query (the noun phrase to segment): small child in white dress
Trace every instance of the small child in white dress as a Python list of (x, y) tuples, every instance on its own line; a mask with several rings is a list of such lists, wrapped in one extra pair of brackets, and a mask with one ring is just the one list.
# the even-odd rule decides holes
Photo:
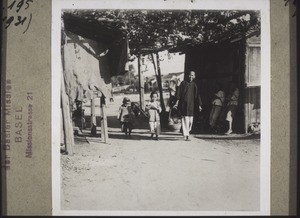
[(154, 91), (155, 92), (151, 92), (150, 96), (151, 100), (150, 101), (146, 106), (146, 112), (148, 113), (149, 117), (149, 125), (151, 134), (151, 138), (152, 140), (155, 133), (156, 137), (156, 140), (160, 140), (158, 138), (160, 131), (160, 118), (159, 114), (162, 110), (158, 101), (158, 93)]

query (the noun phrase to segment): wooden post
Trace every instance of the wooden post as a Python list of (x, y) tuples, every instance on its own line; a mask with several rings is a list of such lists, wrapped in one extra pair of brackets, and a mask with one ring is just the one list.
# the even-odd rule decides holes
[(157, 79), (159, 91), (160, 96), (160, 100), (162, 111), (165, 112), (166, 110), (163, 97), (162, 82), (161, 77), (161, 73), (160, 64), (159, 55), (157, 51), (156, 55), (157, 63)]
[(73, 155), (74, 139), (73, 129), (71, 116), (70, 112), (69, 99), (65, 91), (65, 84), (64, 80), (63, 73), (61, 73), (61, 96), (62, 112), (63, 118), (62, 116), (63, 121), (64, 135), (64, 141), (66, 148), (66, 153), (70, 155)]
[(139, 86), (140, 102), (140, 106), (142, 110), (145, 110), (144, 92), (144, 82), (143, 71), (141, 69), (141, 56), (139, 53), (138, 58), (138, 68), (139, 82)]
[(61, 144), (65, 145), (65, 134), (64, 127), (64, 123), (63, 116), (64, 118), (63, 114), (62, 105), (60, 108), (60, 134), (61, 138), (60, 141), (60, 145), (63, 145)]
[(84, 122), (85, 118), (84, 117), (83, 102), (81, 100), (81, 117), (80, 115), (81, 128), (82, 134), (83, 132), (84, 126)]
[(107, 143), (108, 141), (108, 130), (107, 121), (106, 108), (105, 97), (102, 95), (100, 99), (100, 106), (102, 114), (101, 125), (101, 136), (102, 142)]
[(96, 130), (97, 125), (96, 122), (95, 105), (95, 99), (94, 96), (91, 100), (91, 133), (92, 135), (96, 135), (97, 131)]
[(239, 102), (242, 102), (244, 105), (244, 120), (243, 118), (244, 124), (244, 131), (247, 135), (248, 132), (249, 118), (250, 109), (249, 111), (249, 101), (250, 97), (249, 88), (247, 88), (247, 84), (249, 81), (249, 66), (248, 61), (249, 55), (249, 51), (246, 44), (246, 40), (244, 37), (241, 42), (242, 43), (241, 47), (240, 56), (240, 72), (242, 72), (244, 73), (242, 83), (243, 87), (244, 88), (240, 89), (240, 96), (243, 96), (242, 101)]

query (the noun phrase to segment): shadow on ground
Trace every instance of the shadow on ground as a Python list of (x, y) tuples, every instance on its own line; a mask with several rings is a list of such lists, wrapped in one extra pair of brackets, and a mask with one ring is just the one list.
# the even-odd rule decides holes
[(241, 139), (245, 140), (260, 139), (260, 135), (258, 134), (240, 134), (224, 135), (218, 135), (214, 134), (216, 135), (197, 135), (194, 137), (200, 139), (213, 140), (217, 139), (230, 140), (241, 140)]
[[(148, 125), (148, 120), (147, 118), (140, 115), (139, 116), (135, 118), (135, 122), (133, 123), (134, 127), (134, 129), (148, 129), (149, 123)], [(121, 126), (120, 122), (121, 121), (117, 120), (116, 116), (109, 116), (107, 117), (108, 127), (111, 128), (120, 128)]]

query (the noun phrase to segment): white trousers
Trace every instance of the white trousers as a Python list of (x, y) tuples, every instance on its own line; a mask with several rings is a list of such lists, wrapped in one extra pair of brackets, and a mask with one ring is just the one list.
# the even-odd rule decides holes
[(189, 136), (189, 132), (191, 131), (193, 122), (193, 116), (184, 116), (183, 118), (182, 116), (181, 122), (182, 120), (182, 125), (183, 135), (185, 136)]
[(159, 121), (154, 121), (156, 122), (149, 122), (150, 130), (151, 133), (153, 134), (157, 134), (157, 136), (160, 132), (160, 125)]

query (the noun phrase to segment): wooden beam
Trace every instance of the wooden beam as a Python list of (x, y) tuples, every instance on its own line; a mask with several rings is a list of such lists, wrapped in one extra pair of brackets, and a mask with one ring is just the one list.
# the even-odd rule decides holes
[(65, 83), (63, 73), (61, 73), (61, 102), (62, 112), (63, 118), (62, 116), (63, 121), (64, 137), (64, 141), (66, 149), (66, 153), (70, 155), (73, 155), (74, 139), (73, 127), (72, 122), (70, 111), (69, 98), (66, 93), (65, 90)]
[(106, 106), (105, 97), (102, 95), (100, 99), (100, 106), (102, 114), (101, 125), (101, 136), (102, 142), (107, 143), (108, 143), (108, 128), (107, 121)]
[(160, 96), (160, 100), (162, 111), (165, 112), (166, 110), (163, 97), (162, 83), (161, 76), (161, 70), (160, 66), (159, 53), (156, 53), (157, 67), (157, 79), (159, 91)]
[(65, 136), (64, 125), (63, 116), (64, 118), (63, 114), (62, 105), (60, 108), (60, 134), (61, 138), (60, 141), (60, 145), (64, 145), (65, 147)]
[(144, 89), (144, 82), (143, 71), (141, 69), (141, 56), (139, 53), (138, 58), (138, 68), (139, 82), (139, 86), (140, 102), (140, 106), (142, 110), (145, 110), (145, 106)]
[(96, 135), (97, 131), (96, 129), (97, 127), (96, 121), (95, 106), (95, 100), (97, 99), (93, 98), (91, 100), (91, 133), (92, 135)]
[(81, 114), (80, 113), (81, 116), (80, 117), (81, 131), (83, 134), (84, 124), (84, 119), (85, 121), (84, 115), (83, 102), (81, 101), (80, 105), (81, 103), (81, 112), (80, 110)]

